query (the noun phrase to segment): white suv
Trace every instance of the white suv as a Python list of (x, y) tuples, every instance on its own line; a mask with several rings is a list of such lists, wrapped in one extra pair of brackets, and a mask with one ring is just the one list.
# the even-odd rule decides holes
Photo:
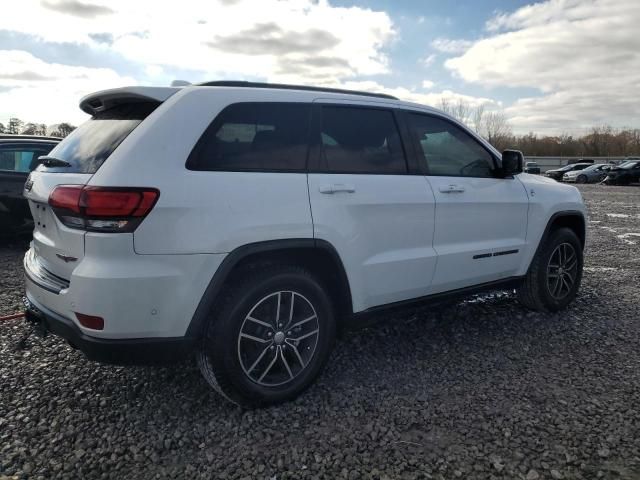
[(27, 315), (84, 352), (91, 359), (117, 363), (168, 360), (195, 354), (208, 382), (230, 400), (246, 407), (272, 404), (292, 398), (309, 386), (328, 359), (337, 329), (363, 315), (389, 307), (488, 289), (516, 288), (525, 307), (557, 311), (573, 300), (581, 282), (585, 236), (585, 208), (578, 190), (546, 178), (522, 173), (522, 153), (514, 151), (499, 152), (460, 123), (437, 110), (384, 95), (316, 88), (236, 82), (213, 82), (177, 88), (135, 87), (102, 91), (83, 98), (79, 106), (93, 117), (60, 143), (30, 176), (24, 190), (36, 223), (31, 247), (25, 257)]

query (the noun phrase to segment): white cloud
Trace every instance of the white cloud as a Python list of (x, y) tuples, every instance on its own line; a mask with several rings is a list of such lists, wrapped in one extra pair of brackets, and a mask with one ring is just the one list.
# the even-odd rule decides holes
[[(65, 121), (78, 124), (88, 118), (77, 106), (80, 98), (88, 93), (102, 89), (136, 84), (135, 79), (119, 75), (111, 69), (79, 67), (44, 62), (27, 52), (0, 50), (0, 64), (4, 65), (0, 76), (0, 122), (6, 123), (10, 116), (17, 116), (23, 120), (50, 124)], [(334, 87), (390, 94), (407, 101), (438, 107), (444, 99), (452, 103), (462, 101), (472, 107), (484, 105), (490, 109), (497, 107), (501, 104), (490, 98), (466, 95), (446, 89), (426, 93), (402, 87), (387, 87), (375, 81), (347, 81), (325, 84)], [(147, 68), (149, 74), (160, 74), (162, 69), (154, 64)], [(429, 90), (435, 86), (435, 81), (424, 80), (421, 88)]]
[(390, 89), (395, 92), (399, 98), (414, 102), (428, 105), (439, 108), (443, 99), (453, 103), (462, 102), (473, 108), (483, 105), (490, 109), (494, 109), (500, 106), (499, 102), (491, 98), (485, 97), (478, 97), (464, 94), (447, 89), (436, 92), (431, 92), (426, 94), (422, 94), (410, 91), (403, 88)]
[(10, 116), (17, 116), (24, 121), (31, 121), (39, 123), (58, 123), (64, 121), (78, 124), (88, 117), (77, 106), (81, 97), (93, 91), (136, 83), (133, 78), (121, 76), (112, 70), (105, 68), (90, 68), (47, 63), (27, 52), (12, 50), (0, 50), (0, 64), (3, 68), (0, 72), (0, 122), (6, 122)]
[(457, 103), (461, 101), (472, 108), (483, 105), (489, 110), (499, 107), (500, 103), (491, 98), (485, 97), (479, 97), (463, 94), (447, 89), (436, 92), (423, 93), (403, 87), (387, 87), (375, 81), (349, 81), (336, 86), (344, 88), (380, 93), (386, 93), (394, 96), (401, 100), (412, 102), (439, 108), (443, 99), (453, 103)]
[[(377, 82), (356, 82), (361, 77), (391, 73), (385, 50), (398, 36), (390, 17), (387, 13), (360, 7), (335, 7), (326, 0), (182, 0), (178, 9), (174, 3), (122, 0), (22, 0), (0, 14), (0, 29), (29, 35), (46, 48), (56, 42), (115, 57), (138, 69), (141, 79), (120, 75), (114, 69), (81, 67), (43, 62), (35, 53), (2, 51), (0, 46), (0, 122), (15, 114), (28, 121), (55, 123), (62, 121), (80, 122), (84, 116), (77, 107), (80, 97), (92, 91), (129, 84), (152, 83), (169, 83), (167, 78), (175, 72), (182, 79), (195, 81), (220, 78), (261, 79), (270, 81), (359, 88), (390, 93), (407, 100), (437, 106), (443, 98), (456, 102), (461, 99), (473, 106), (483, 104), (493, 107), (500, 105), (491, 98), (470, 96), (441, 87), (444, 83), (438, 79), (438, 91), (434, 91), (435, 83), (424, 79), (422, 89), (388, 88)], [(436, 43), (442, 52), (460, 51), (465, 41), (438, 39)], [(420, 61), (423, 67), (428, 67), (438, 60), (438, 53), (432, 53)]]
[(41, 2), (34, 0), (20, 0), (0, 15), (0, 29), (17, 31), (38, 36), (44, 41), (104, 45), (133, 62), (205, 72), (213, 77), (232, 74), (237, 77), (256, 76), (273, 80), (312, 79), (316, 84), (361, 75), (381, 74), (388, 71), (388, 60), (382, 50), (395, 35), (391, 20), (386, 13), (358, 7), (333, 7), (325, 0), (302, 0), (218, 1), (182, 0), (178, 8), (173, 2), (146, 2), (126, 0), (48, 0)]
[(540, 91), (542, 96), (522, 98), (506, 109), (516, 130), (540, 130), (546, 133), (601, 124), (624, 125), (638, 125), (640, 121), (640, 106), (636, 100), (640, 85), (640, 37), (636, 28), (640, 22), (640, 3), (636, 0), (550, 0), (521, 8), (510, 14), (499, 14), (487, 23), (488, 37), (475, 42), (464, 54), (446, 61), (445, 66), (464, 80), (489, 87), (507, 87), (532, 88)]
[[(129, 84), (168, 82), (167, 77), (174, 71), (183, 79), (193, 81), (213, 80), (221, 78), (256, 79), (278, 82), (322, 85), (339, 83), (359, 76), (389, 73), (389, 60), (383, 50), (396, 36), (392, 21), (386, 13), (358, 7), (334, 7), (325, 0), (182, 0), (179, 5), (169, 2), (117, 0), (20, 0), (0, 14), (0, 29), (29, 35), (46, 49), (47, 44), (82, 46), (88, 50), (121, 58), (123, 62), (139, 67), (141, 79), (122, 77), (110, 69), (48, 65), (23, 51), (24, 71), (2, 64), (0, 80), (0, 122), (15, 114), (41, 123), (52, 117), (57, 122), (79, 118), (80, 111), (76, 108), (80, 95), (103, 88)], [(60, 107), (64, 104), (67, 108), (50, 108), (53, 101)], [(52, 99), (44, 103), (35, 100)]]
[(431, 42), (431, 46), (435, 49), (441, 52), (448, 53), (459, 53), (463, 52), (469, 48), (473, 43), (473, 42), (469, 40), (459, 39), (455, 39), (437, 38)]
[(160, 66), (151, 64), (153, 65), (147, 65), (145, 68), (145, 72), (148, 77), (156, 77), (161, 75), (164, 73), (164, 69)]
[(435, 61), (437, 57), (437, 55), (435, 54), (431, 54), (426, 57), (422, 59), (421, 59), (420, 63), (421, 62), (423, 66), (428, 67), (432, 65)]

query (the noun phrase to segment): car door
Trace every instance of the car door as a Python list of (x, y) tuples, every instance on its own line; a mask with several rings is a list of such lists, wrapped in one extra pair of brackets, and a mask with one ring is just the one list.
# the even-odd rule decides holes
[(403, 143), (400, 136), (396, 116), (392, 109), (358, 105), (332, 104), (316, 104), (314, 110), (314, 138), (309, 165), (308, 182), (315, 238), (325, 240), (335, 247), (344, 265), (349, 280), (354, 310), (359, 311), (375, 306), (409, 299), (427, 294), (435, 269), (436, 257), (432, 242), (434, 221), (434, 197), (429, 185), (422, 174), (409, 174)]
[(55, 144), (42, 143), (8, 142), (4, 142), (0, 144), (0, 177), (3, 181), (0, 185), (0, 195), (16, 198), (21, 198), (23, 185), (30, 171), (37, 166), (37, 160), (39, 156), (45, 155), (52, 149)]
[(528, 196), (522, 183), (516, 178), (502, 178), (496, 174), (496, 159), (493, 153), (468, 131), (448, 119), (431, 114), (411, 112), (406, 117), (416, 154), (421, 163), (436, 200), (435, 219), (434, 248), (438, 256), (432, 287), (433, 293), (451, 290), (494, 281), (515, 275), (524, 260), (527, 226)]
[(35, 142), (4, 142), (0, 143), (0, 213), (9, 215), (17, 221), (29, 217), (29, 207), (22, 195), (24, 185), (30, 171), (35, 168), (39, 156), (46, 155), (53, 147), (55, 143)]
[(593, 169), (593, 170), (589, 175), (589, 179), (595, 181), (599, 181), (603, 179), (606, 175), (607, 169), (608, 171), (607, 165), (600, 165)]
[(636, 182), (640, 181), (640, 162), (636, 162), (631, 171), (632, 172), (631, 179), (632, 182)]

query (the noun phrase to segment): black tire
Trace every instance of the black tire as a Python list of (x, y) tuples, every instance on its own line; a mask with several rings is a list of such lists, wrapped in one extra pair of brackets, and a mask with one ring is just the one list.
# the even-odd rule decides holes
[(587, 177), (584, 175), (579, 175), (576, 180), (576, 183), (578, 183), (582, 184), (587, 183)]
[[(544, 244), (540, 247), (533, 260), (524, 281), (517, 291), (519, 301), (526, 307), (538, 311), (557, 311), (564, 308), (573, 301), (580, 287), (583, 267), (583, 254), (582, 245), (576, 234), (570, 228), (559, 228), (550, 232)], [(555, 279), (547, 275), (559, 272), (553, 268), (548, 268), (552, 259), (552, 255), (557, 255), (556, 249), (565, 244), (570, 245), (576, 257), (575, 279), (571, 284), (571, 288), (567, 288), (565, 295), (560, 298), (554, 295), (552, 291), (556, 285)], [(564, 288), (564, 282), (561, 287)]]
[[(242, 407), (253, 408), (281, 403), (293, 399), (309, 387), (322, 370), (330, 354), (335, 339), (336, 327), (334, 310), (327, 290), (315, 276), (306, 270), (295, 266), (270, 264), (256, 266), (240, 271), (222, 293), (220, 299), (213, 308), (197, 356), (201, 372), (210, 385), (230, 401)], [(257, 310), (270, 325), (278, 320), (292, 324), (299, 322), (274, 313), (280, 311), (274, 302), (285, 307), (283, 311), (296, 315), (316, 318), (296, 328), (317, 329), (317, 333), (300, 341), (296, 340), (296, 332), (286, 332), (287, 328), (268, 328), (247, 318)], [(275, 380), (267, 384), (277, 374), (284, 375), (284, 384), (277, 385)], [(264, 378), (256, 378), (272, 361), (274, 362)], [(256, 349), (256, 355), (250, 359), (245, 358), (246, 350)], [(278, 343), (276, 337), (280, 334), (289, 335)], [(246, 367), (256, 359), (257, 367)], [(289, 308), (286, 298), (296, 306)], [(251, 337), (247, 337), (247, 328), (251, 328)], [(253, 345), (253, 337), (261, 339)], [(251, 368), (264, 369), (256, 373)], [(264, 343), (265, 338), (272, 343)]]

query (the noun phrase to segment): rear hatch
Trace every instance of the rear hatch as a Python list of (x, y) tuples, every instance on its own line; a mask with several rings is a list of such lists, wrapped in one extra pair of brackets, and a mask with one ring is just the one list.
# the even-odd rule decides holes
[[(59, 211), (52, 208), (50, 200), (53, 191), (62, 186), (79, 186), (86, 185), (111, 154), (120, 144), (158, 105), (158, 101), (136, 102), (137, 103), (120, 104), (94, 114), (92, 118), (76, 129), (50, 152), (41, 165), (31, 173), (25, 185), (24, 195), (28, 200), (30, 209), (34, 219), (34, 227), (32, 248), (27, 257), (31, 270), (42, 272), (45, 276), (52, 275), (69, 281), (72, 272), (82, 259), (85, 251), (85, 236), (87, 229), (80, 224), (73, 224), (74, 218), (62, 216)], [(66, 190), (73, 192), (74, 188)]]

